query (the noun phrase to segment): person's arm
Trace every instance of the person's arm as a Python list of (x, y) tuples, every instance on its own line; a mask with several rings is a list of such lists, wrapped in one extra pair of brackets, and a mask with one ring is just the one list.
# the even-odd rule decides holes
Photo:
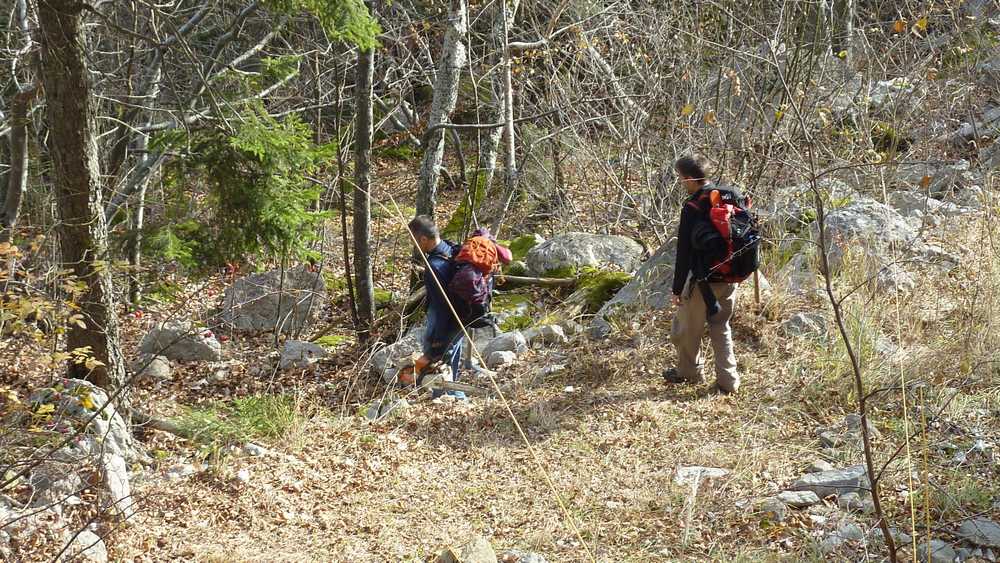
[(677, 237), (677, 248), (672, 289), (674, 295), (678, 296), (682, 294), (687, 279), (692, 266), (693, 253), (692, 244), (692, 231), (696, 218), (695, 209), (686, 202), (681, 211)]

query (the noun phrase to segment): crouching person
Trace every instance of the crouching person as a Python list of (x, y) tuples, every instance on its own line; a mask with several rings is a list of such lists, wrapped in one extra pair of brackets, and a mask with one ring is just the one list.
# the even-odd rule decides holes
[[(421, 251), (425, 254), (429, 266), (424, 273), (424, 282), (427, 298), (426, 326), (422, 341), (422, 356), (417, 361), (414, 370), (417, 374), (428, 365), (440, 361), (445, 362), (451, 369), (453, 381), (457, 382), (462, 354), (462, 330), (453, 313), (443, 289), (447, 288), (454, 273), (453, 257), (454, 249), (448, 242), (441, 240), (439, 231), (431, 218), (424, 216), (418, 216), (411, 220), (408, 226)], [(463, 393), (455, 391), (448, 393), (459, 398), (465, 398)], [(441, 395), (435, 391), (435, 396)]]

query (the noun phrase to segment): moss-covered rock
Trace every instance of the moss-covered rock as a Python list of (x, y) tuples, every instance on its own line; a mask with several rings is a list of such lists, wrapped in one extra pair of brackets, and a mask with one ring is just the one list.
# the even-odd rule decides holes
[(333, 350), (343, 345), (350, 343), (352, 339), (352, 337), (348, 335), (326, 335), (314, 341), (316, 344), (328, 350)]
[(605, 270), (589, 267), (583, 267), (580, 272), (578, 290), (585, 291), (585, 302), (589, 312), (595, 312), (614, 296), (616, 292), (626, 285), (633, 277), (629, 274), (621, 271)]
[(524, 234), (508, 242), (505, 246), (508, 246), (513, 256), (513, 260), (523, 261), (531, 249), (540, 243), (544, 242), (544, 238), (536, 234)]

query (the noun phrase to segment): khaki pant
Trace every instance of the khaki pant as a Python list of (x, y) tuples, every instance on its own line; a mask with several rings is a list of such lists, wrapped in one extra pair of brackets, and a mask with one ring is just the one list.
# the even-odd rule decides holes
[(680, 378), (693, 382), (703, 382), (701, 371), (702, 367), (701, 344), (707, 322), (714, 355), (717, 385), (723, 390), (731, 392), (738, 390), (740, 380), (735, 359), (730, 321), (734, 309), (737, 284), (729, 283), (712, 283), (711, 286), (721, 308), (720, 312), (707, 321), (706, 305), (698, 288), (689, 280), (682, 295), (682, 303), (676, 313), (672, 324), (671, 339), (677, 351), (678, 358), (677, 371)]

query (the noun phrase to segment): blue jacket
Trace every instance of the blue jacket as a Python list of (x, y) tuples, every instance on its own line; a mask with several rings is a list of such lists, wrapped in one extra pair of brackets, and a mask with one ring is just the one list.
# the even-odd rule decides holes
[(459, 328), (445, 297), (434, 277), (446, 288), (453, 274), (453, 263), (449, 260), (453, 255), (452, 244), (443, 241), (429, 253), (427, 257), (430, 269), (424, 272), (424, 282), (427, 293), (427, 321), (422, 343), (423, 353), (432, 360), (440, 359), (454, 338)]

